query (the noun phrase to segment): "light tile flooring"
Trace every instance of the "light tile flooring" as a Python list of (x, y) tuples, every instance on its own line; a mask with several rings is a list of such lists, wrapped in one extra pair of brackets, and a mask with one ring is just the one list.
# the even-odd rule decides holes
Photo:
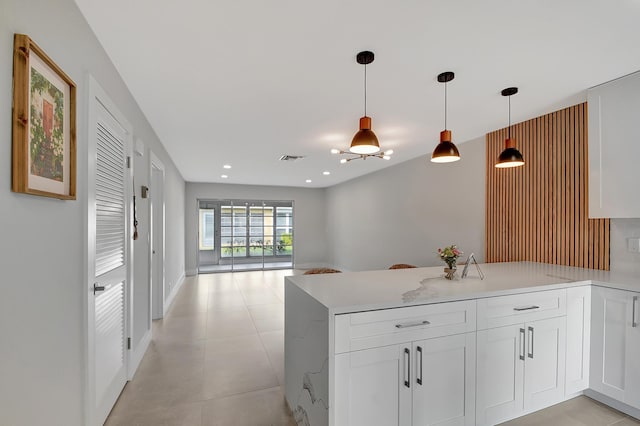
[[(153, 323), (153, 340), (133, 380), (128, 383), (106, 423), (110, 426), (282, 426), (295, 425), (284, 400), (283, 322), (284, 276), (293, 274), (290, 270), (211, 274), (187, 278), (165, 319)], [(640, 422), (585, 397), (580, 397), (504, 424), (512, 426), (638, 426)]]
[(283, 393), (284, 379), (284, 276), (293, 274), (291, 270), (209, 274), (187, 278), (165, 318), (153, 323), (153, 340), (133, 380), (128, 383), (106, 422), (108, 426), (155, 426), (159, 425), (174, 426), (266, 426), (295, 425), (285, 402)]

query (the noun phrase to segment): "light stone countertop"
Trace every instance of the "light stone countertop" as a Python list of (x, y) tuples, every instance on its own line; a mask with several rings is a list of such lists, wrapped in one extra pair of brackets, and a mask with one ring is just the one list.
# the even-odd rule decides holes
[(484, 281), (479, 278), (475, 265), (470, 265), (467, 278), (459, 279), (464, 265), (459, 265), (456, 278), (451, 281), (443, 278), (444, 266), (407, 269), (353, 272), (311, 275), (298, 275), (286, 277), (287, 281), (297, 286), (328, 308), (330, 314), (338, 314), (480, 298), (563, 288), (591, 284), (607, 287), (640, 292), (640, 277), (589, 269), (530, 262), (482, 263), (480, 267), (485, 276)]

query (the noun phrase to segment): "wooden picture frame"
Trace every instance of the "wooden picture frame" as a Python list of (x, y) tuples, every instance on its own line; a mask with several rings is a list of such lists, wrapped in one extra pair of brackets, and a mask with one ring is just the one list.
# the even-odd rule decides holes
[(12, 130), (12, 191), (67, 200), (76, 200), (76, 85), (27, 35), (14, 34)]

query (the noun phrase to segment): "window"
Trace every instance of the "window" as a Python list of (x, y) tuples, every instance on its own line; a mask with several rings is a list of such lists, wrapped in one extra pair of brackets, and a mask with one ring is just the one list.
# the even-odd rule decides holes
[(199, 250), (214, 250), (215, 246), (214, 237), (214, 220), (215, 218), (213, 209), (209, 209), (201, 208), (199, 211)]
[(292, 207), (276, 207), (276, 255), (291, 255), (293, 250), (293, 211)]

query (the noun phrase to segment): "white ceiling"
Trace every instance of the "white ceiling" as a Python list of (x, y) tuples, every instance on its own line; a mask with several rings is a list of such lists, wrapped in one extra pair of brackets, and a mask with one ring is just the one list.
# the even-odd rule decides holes
[[(640, 0), (398, 0), (269, 0), (162, 0), (75, 0), (186, 181), (318, 187), (327, 187), (415, 157), (430, 155), (443, 128), (443, 86), (435, 78), (442, 71), (453, 70), (457, 76), (448, 86), (448, 126), (457, 145), (507, 125), (507, 101), (499, 93), (505, 87), (518, 85), (520, 92), (512, 98), (512, 122), (525, 120), (586, 100), (585, 89), (640, 69)], [(383, 150), (394, 149), (392, 161), (372, 159), (341, 165), (330, 148), (347, 148), (363, 113), (363, 68), (354, 59), (360, 50), (372, 50), (377, 58), (368, 68), (368, 112)], [(307, 158), (291, 163), (277, 161), (282, 154), (302, 155)], [(233, 165), (231, 170), (223, 170), (223, 164)]]

